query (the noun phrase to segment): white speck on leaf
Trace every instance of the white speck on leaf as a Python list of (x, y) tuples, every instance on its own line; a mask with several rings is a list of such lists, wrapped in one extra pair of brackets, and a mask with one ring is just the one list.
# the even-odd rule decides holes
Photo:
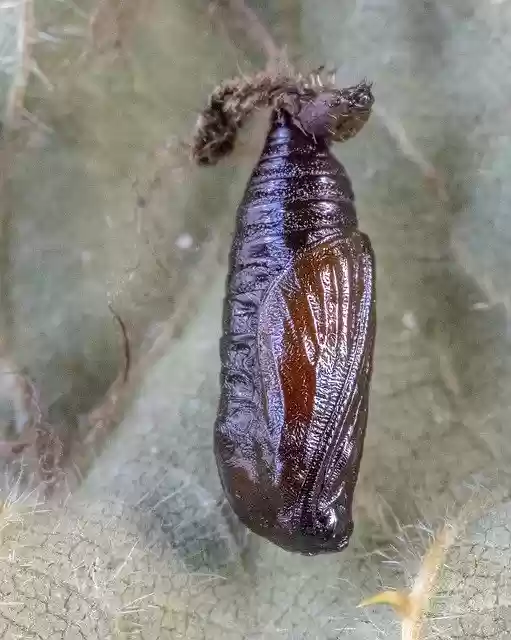
[(182, 233), (176, 240), (176, 245), (178, 249), (184, 250), (188, 250), (193, 246), (194, 242), (193, 237), (188, 233)]
[(411, 331), (417, 329), (417, 321), (415, 315), (412, 311), (407, 311), (403, 314), (402, 319), (402, 323), (405, 328)]

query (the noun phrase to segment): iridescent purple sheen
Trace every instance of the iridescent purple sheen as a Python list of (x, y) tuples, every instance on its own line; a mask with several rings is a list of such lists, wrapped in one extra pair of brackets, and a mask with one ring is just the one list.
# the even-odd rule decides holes
[(227, 281), (221, 344), (221, 395), (215, 430), (215, 454), (223, 489), (235, 513), (248, 528), (284, 549), (309, 555), (345, 549), (353, 530), (352, 506), (366, 430), (376, 322), (374, 256), (368, 236), (359, 231), (351, 183), (344, 168), (330, 152), (328, 141), (305, 134), (285, 111), (276, 111), (273, 116), (266, 143), (239, 207)]

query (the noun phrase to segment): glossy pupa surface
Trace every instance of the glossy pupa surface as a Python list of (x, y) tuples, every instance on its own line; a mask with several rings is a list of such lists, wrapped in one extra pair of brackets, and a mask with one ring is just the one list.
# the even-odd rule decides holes
[(237, 215), (226, 288), (221, 346), (220, 403), (215, 427), (214, 450), (224, 492), (235, 513), (249, 529), (287, 550), (311, 555), (345, 549), (353, 530), (352, 505), (366, 431), (376, 323), (375, 300), (375, 260), (369, 238), (359, 230), (351, 183), (343, 166), (331, 152), (331, 141), (345, 139), (357, 133), (368, 118), (373, 99), (367, 84), (338, 92), (321, 92), (304, 97), (288, 93), (274, 110), (264, 149), (251, 177)]

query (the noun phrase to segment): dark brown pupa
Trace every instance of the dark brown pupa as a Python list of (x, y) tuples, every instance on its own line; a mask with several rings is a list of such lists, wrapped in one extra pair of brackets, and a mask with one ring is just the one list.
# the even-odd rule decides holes
[(354, 136), (369, 117), (373, 101), (371, 86), (365, 83), (341, 90), (300, 81), (272, 81), (262, 74), (252, 83), (228, 83), (218, 90), (200, 119), (194, 147), (196, 161), (210, 164), (232, 149), (237, 129), (258, 100), (273, 105), (270, 127), (261, 157), (251, 177), (237, 215), (226, 288), (221, 345), (221, 394), (214, 436), (214, 449), (223, 490), (236, 515), (249, 529), (287, 550), (309, 555), (345, 549), (353, 530), (352, 503), (364, 444), (375, 335), (375, 261), (369, 237), (359, 231), (352, 188), (345, 169), (331, 153), (330, 143)]

